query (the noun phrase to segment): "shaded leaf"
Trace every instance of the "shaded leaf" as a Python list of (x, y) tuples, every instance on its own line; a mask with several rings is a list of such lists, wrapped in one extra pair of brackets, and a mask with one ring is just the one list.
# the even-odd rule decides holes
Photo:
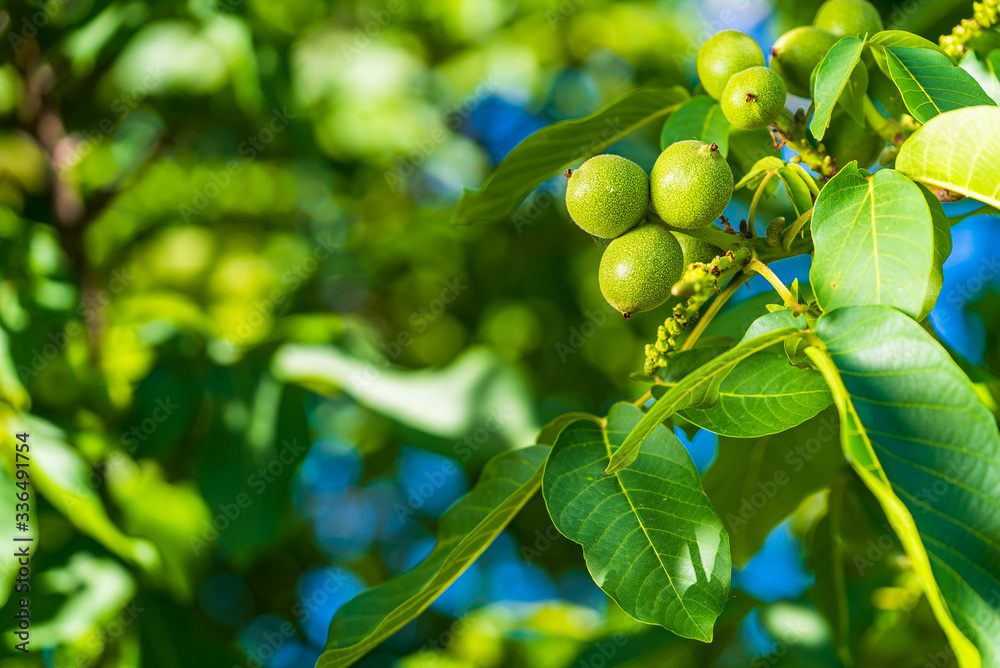
[[(863, 109), (861, 104), (867, 87), (867, 70), (862, 65), (858, 68), (865, 45), (865, 41), (856, 37), (847, 36), (840, 39), (829, 51), (813, 72), (812, 89), (812, 97), (815, 103), (815, 109), (809, 128), (817, 140), (822, 139), (837, 102), (847, 90), (851, 92), (842, 99), (842, 106), (857, 120), (863, 124)], [(856, 86), (848, 85), (856, 68), (860, 74), (854, 76)]]
[(704, 477), (704, 487), (729, 534), (733, 564), (740, 567), (759, 551), (768, 533), (789, 515), (809, 496), (830, 486), (843, 459), (839, 441), (839, 427), (835, 411), (830, 409), (787, 431), (751, 439), (720, 437), (718, 455)]
[(714, 623), (724, 606), (730, 582), (729, 539), (701, 486), (700, 478), (686, 450), (670, 431), (658, 425), (631, 468), (609, 475), (603, 473), (613, 450), (642, 418), (641, 411), (625, 401), (611, 407), (606, 428), (589, 421), (577, 421), (566, 428), (553, 448), (543, 477), (543, 495), (554, 525), (565, 536), (583, 546), (588, 568), (596, 583), (630, 615), (642, 622), (661, 625), (681, 636), (711, 642)]
[(1000, 208), (1000, 125), (1000, 109), (989, 105), (952, 111), (934, 118), (910, 137), (902, 146), (896, 161), (896, 170), (935, 191), (942, 189), (967, 196)]
[(347, 666), (356, 661), (424, 610), (476, 560), (536, 491), (541, 481), (542, 467), (549, 452), (547, 446), (531, 446), (498, 455), (488, 462), (476, 486), (449, 510), (440, 521), (438, 540), (430, 554), (415, 567), (356, 596), (338, 610), (331, 623), (325, 650), (316, 664), (317, 668)]
[(724, 157), (728, 152), (728, 139), (731, 126), (723, 114), (719, 103), (710, 97), (703, 95), (699, 95), (685, 102), (671, 114), (665, 123), (661, 132), (660, 143), (661, 150), (678, 141), (696, 139), (706, 143), (715, 143)]
[(920, 313), (933, 263), (933, 226), (927, 202), (917, 186), (897, 172), (885, 169), (870, 175), (852, 163), (840, 171), (822, 190), (817, 200), (812, 222), (815, 256), (810, 272), (810, 280), (820, 305), (827, 311), (847, 306), (878, 304), (891, 305), (915, 317)]
[(689, 97), (687, 92), (678, 86), (667, 89), (638, 89), (627, 94), (592, 115), (577, 120), (557, 122), (534, 133), (517, 145), (491, 173), (479, 191), (466, 190), (453, 214), (452, 221), (456, 225), (495, 221), (511, 214), (530, 191), (547, 179), (580, 162), (603, 151), (608, 147), (645, 124), (668, 114)]
[(918, 121), (925, 123), (937, 115), (948, 111), (965, 107), (996, 104), (983, 90), (969, 73), (953, 64), (947, 57), (936, 51), (920, 48), (896, 46), (885, 48), (886, 72), (901, 92), (904, 103), (910, 112)]
[(841, 419), (842, 446), (853, 467), (876, 496), (921, 580), (929, 601), (963, 668), (980, 666), (979, 655), (970, 640), (980, 649), (983, 667), (1000, 667), (1000, 613), (993, 604), (1000, 589), (1000, 438), (993, 418), (980, 402), (970, 382), (945, 351), (918, 324), (891, 308), (875, 306), (843, 309), (822, 315), (815, 330), (827, 351), (809, 348), (810, 356), (830, 383)]

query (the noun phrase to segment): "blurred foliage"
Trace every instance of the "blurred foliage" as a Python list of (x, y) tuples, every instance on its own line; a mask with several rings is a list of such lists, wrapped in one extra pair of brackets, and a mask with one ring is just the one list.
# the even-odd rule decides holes
[[(628, 377), (642, 366), (642, 346), (658, 316), (617, 319), (601, 299), (594, 271), (602, 247), (570, 229), (559, 178), (542, 185), (512, 217), (498, 224), (453, 229), (447, 221), (463, 187), (475, 187), (516, 142), (553, 120), (584, 116), (638, 85), (694, 87), (694, 54), (703, 37), (725, 27), (741, 27), (766, 39), (810, 20), (817, 2), (612, 2), (608, 0), (303, 0), (75, 1), (36, 3), (15, 0), (0, 7), (0, 390), (4, 472), (13, 480), (15, 432), (30, 433), (33, 527), (31, 655), (15, 653), (9, 627), (16, 594), (4, 606), (2, 666), (313, 666), (334, 610), (360, 590), (410, 566), (429, 552), (437, 519), (476, 479), (490, 454), (529, 443), (539, 425), (568, 410), (601, 410), (645, 388)], [(693, 644), (630, 620), (592, 585), (578, 549), (557, 534), (537, 497), (477, 563), (422, 616), (389, 639), (361, 665), (450, 666), (843, 665), (837, 633), (856, 638), (856, 666), (918, 666), (947, 654), (942, 634), (878, 517), (870, 525), (842, 516), (859, 534), (839, 555), (872, 560), (871, 569), (846, 567), (850, 628), (830, 629), (816, 610), (829, 602), (811, 586), (766, 604), (750, 586), (734, 592), (711, 645)], [(881, 7), (888, 25), (924, 33), (969, 13), (966, 4), (928, 0)], [(729, 149), (739, 179), (770, 139), (758, 133), (737, 133)], [(655, 160), (659, 126), (613, 147), (648, 169)], [(806, 500), (788, 524), (797, 536), (821, 530), (826, 511)], [(5, 528), (13, 513), (12, 480), (0, 483)], [(3, 557), (3, 597), (10, 593), (11, 565)]]

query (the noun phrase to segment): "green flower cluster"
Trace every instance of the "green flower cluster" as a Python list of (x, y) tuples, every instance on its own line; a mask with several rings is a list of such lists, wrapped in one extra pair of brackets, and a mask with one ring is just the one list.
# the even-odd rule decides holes
[(673, 288), (673, 295), (679, 297), (688, 297), (685, 301), (675, 306), (672, 313), (658, 329), (656, 342), (645, 346), (645, 355), (644, 372), (648, 375), (654, 375), (657, 370), (666, 366), (670, 357), (676, 352), (677, 339), (687, 328), (698, 320), (700, 308), (715, 294), (719, 291), (719, 278), (750, 263), (752, 252), (747, 246), (728, 251), (709, 262), (697, 262), (689, 264), (681, 279)]

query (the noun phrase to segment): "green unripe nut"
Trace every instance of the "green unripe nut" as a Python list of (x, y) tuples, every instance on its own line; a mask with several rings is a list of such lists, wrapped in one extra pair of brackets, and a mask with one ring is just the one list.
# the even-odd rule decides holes
[(654, 309), (669, 298), (672, 286), (680, 279), (684, 267), (681, 247), (670, 231), (658, 223), (648, 222), (611, 241), (603, 254), (599, 268), (599, 282), (601, 291), (608, 303), (625, 316)]
[(867, 33), (869, 37), (883, 30), (883, 25), (878, 10), (870, 3), (865, 0), (827, 0), (819, 9), (812, 24), (817, 28), (826, 31), (838, 38), (849, 35), (855, 36)]
[(591, 158), (570, 173), (566, 193), (566, 205), (571, 218), (582, 229), (592, 235), (607, 239), (615, 238), (628, 231), (647, 215), (649, 204), (649, 179), (643, 169), (636, 163), (618, 155), (602, 154)]
[(867, 168), (876, 160), (885, 146), (885, 141), (876, 133), (866, 126), (860, 125), (843, 109), (838, 108), (833, 113), (830, 124), (824, 134), (822, 141), (828, 155), (836, 159), (836, 166), (842, 167), (853, 161), (857, 161), (859, 168)]
[(766, 63), (760, 47), (752, 37), (736, 30), (723, 30), (710, 38), (699, 48), (696, 65), (698, 76), (706, 92), (716, 100), (720, 99), (731, 76), (736, 73), (751, 67), (762, 66)]
[(664, 150), (655, 163), (651, 173), (652, 210), (668, 225), (683, 229), (694, 229), (710, 224), (720, 216), (731, 199), (734, 182), (731, 169), (715, 144), (706, 144), (697, 140), (685, 140), (673, 144)]
[(833, 34), (814, 27), (802, 26), (787, 32), (778, 39), (772, 48), (771, 68), (779, 74), (792, 94), (807, 98), (811, 96), (810, 83), (812, 71), (822, 60), (831, 47), (836, 43), (837, 39)]
[(677, 232), (672, 232), (680, 245), (683, 255), (683, 263), (684, 268), (693, 263), (709, 263), (723, 252), (722, 250), (708, 242), (689, 235)]
[(735, 74), (730, 80), (720, 102), (723, 113), (728, 121), (735, 127), (744, 130), (754, 130), (764, 128), (776, 121), (784, 106), (786, 98), (786, 87), (780, 76), (767, 67), (754, 67)]

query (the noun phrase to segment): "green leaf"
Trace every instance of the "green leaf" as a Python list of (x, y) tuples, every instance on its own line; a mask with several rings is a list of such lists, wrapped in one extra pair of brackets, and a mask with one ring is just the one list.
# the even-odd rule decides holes
[[(522, 380), (493, 352), (485, 348), (468, 349), (444, 368), (413, 371), (391, 368), (388, 355), (372, 362), (357, 358), (336, 346), (287, 344), (276, 350), (271, 363), (271, 371), (278, 380), (327, 391), (330, 387), (339, 388), (370, 409), (386, 414), (403, 425), (451, 440), (461, 439), (482, 425), (496, 421), (495, 412), (504, 416), (495, 430), (509, 447), (532, 442), (538, 430), (529, 393)], [(454, 294), (468, 287), (455, 282)]]
[(969, 73), (953, 64), (947, 57), (936, 51), (920, 48), (896, 46), (884, 48), (887, 73), (900, 91), (907, 108), (916, 119), (923, 123), (944, 112), (965, 107), (996, 104), (983, 90)]
[(832, 398), (822, 376), (811, 368), (801, 369), (791, 365), (785, 355), (764, 352), (754, 355), (740, 362), (720, 385), (717, 403), (706, 409), (690, 409), (679, 412), (681, 416), (696, 425), (720, 435), (741, 438), (750, 438), (782, 432), (807, 420), (832, 403)]
[[(822, 139), (836, 104), (839, 99), (845, 108), (858, 122), (864, 123), (862, 101), (867, 88), (867, 71), (861, 61), (861, 55), (864, 49), (865, 41), (856, 37), (847, 36), (840, 39), (829, 51), (814, 71), (812, 83), (812, 96), (816, 106), (810, 125), (810, 130), (817, 140)], [(852, 76), (856, 68), (859, 74)]]
[(743, 177), (734, 185), (734, 190), (738, 190), (744, 188), (755, 190), (760, 184), (768, 172), (777, 170), (787, 164), (784, 160), (775, 156), (766, 156), (756, 161)]
[(919, 186), (931, 213), (933, 232), (933, 257), (932, 270), (927, 283), (924, 299), (924, 306), (918, 319), (919, 320), (926, 316), (933, 309), (943, 284), (943, 265), (952, 252), (952, 241), (950, 231), (950, 221), (940, 201), (928, 190), (924, 186)]
[[(0, 530), (0, 537), (8, 548), (0, 552), (0, 607), (5, 605), (12, 590), (21, 564), (16, 553), (22, 546), (27, 548), (29, 556), (37, 549), (39, 535), (38, 531), (37, 512), (27, 512), (27, 517), (16, 518), (24, 521), (28, 528), (23, 531), (19, 530), (15, 522), (16, 515), (25, 508), (19, 510), (15, 507), (21, 501), (15, 496), (25, 490), (15, 486), (17, 469), (8, 469), (5, 463), (0, 474), (0, 507), (6, 520)], [(21, 441), (12, 441), (4, 446), (14, 450), (14, 443), (20, 445)], [(12, 434), (8, 439), (14, 439)], [(31, 493), (30, 485), (27, 491)], [(25, 453), (30, 457), (30, 452)]]
[(723, 114), (719, 103), (710, 97), (703, 95), (699, 95), (685, 102), (670, 115), (663, 127), (660, 139), (661, 150), (678, 141), (696, 139), (706, 143), (715, 143), (724, 157), (728, 152), (728, 139), (731, 126)]
[(536, 491), (541, 481), (542, 468), (549, 451), (547, 446), (532, 446), (499, 454), (487, 463), (475, 488), (452, 507), (440, 520), (438, 541), (429, 555), (415, 567), (356, 596), (339, 609), (331, 622), (325, 650), (316, 664), (317, 668), (328, 668), (350, 665), (423, 611), (478, 558)]
[(600, 587), (627, 613), (639, 621), (660, 625), (681, 636), (707, 642), (712, 640), (714, 623), (725, 605), (731, 574), (728, 537), (701, 486), (700, 478), (686, 450), (669, 430), (658, 425), (631, 468), (606, 476), (604, 472), (612, 450), (641, 419), (641, 410), (624, 401), (611, 407), (605, 428), (590, 421), (577, 421), (563, 431), (547, 462), (542, 484), (545, 501), (554, 525), (566, 537), (582, 545), (589, 572)]
[[(127, 536), (110, 518), (97, 488), (91, 483), (92, 469), (77, 451), (66, 442), (66, 435), (54, 425), (35, 417), (24, 414), (8, 414), (2, 421), (5, 434), (29, 433), (29, 447), (31, 488), (43, 496), (58, 511), (83, 533), (90, 536), (121, 558), (144, 568), (151, 573), (159, 573), (161, 566), (160, 555), (152, 544), (142, 539)], [(9, 477), (16, 468), (17, 458), (13, 447), (6, 446), (2, 449), (3, 465)], [(37, 512), (37, 499), (32, 507)]]
[(839, 431), (835, 410), (827, 410), (789, 430), (752, 439), (720, 437), (717, 457), (704, 476), (704, 487), (729, 534), (734, 565), (741, 566), (759, 550), (769, 532), (789, 515), (809, 496), (830, 486), (843, 459), (839, 443)]
[(742, 342), (686, 376), (654, 403), (621, 445), (615, 451), (606, 472), (610, 474), (629, 466), (635, 459), (644, 440), (668, 417), (677, 411), (709, 404), (716, 400), (720, 384), (739, 362), (757, 352), (801, 334), (800, 328), (792, 326), (774, 330), (757, 337)]
[(933, 234), (931, 214), (920, 189), (897, 172), (885, 168), (871, 175), (851, 163), (830, 180), (817, 199), (812, 222), (815, 256), (810, 272), (810, 280), (820, 305), (827, 311), (846, 306), (881, 304), (893, 306), (915, 317), (920, 313), (933, 263)]
[(967, 196), (1000, 209), (1000, 167), (1000, 108), (989, 106), (980, 106), (948, 112), (932, 119), (908, 139), (902, 146), (896, 161), (896, 170), (936, 191), (941, 189)]
[(1000, 68), (1000, 50), (994, 50), (984, 57), (980, 57), (974, 50), (969, 50), (963, 58), (960, 64), (962, 68), (973, 76), (983, 89), (986, 94), (995, 102), (1000, 101), (1000, 79), (998, 79), (998, 68)]
[(841, 444), (853, 467), (876, 496), (922, 582), (929, 601), (963, 668), (980, 666), (979, 657), (970, 640), (979, 648), (984, 668), (1000, 667), (1000, 613), (993, 604), (1000, 589), (1000, 436), (992, 416), (980, 402), (970, 382), (945, 351), (918, 324), (891, 308), (874, 306), (842, 309), (821, 316), (814, 331), (827, 349), (809, 348), (810, 356), (831, 386), (841, 419)]
[(874, 55), (882, 70), (886, 71), (884, 64), (885, 54), (883, 50), (887, 47), (905, 47), (931, 50), (943, 55), (953, 64), (957, 64), (955, 60), (937, 44), (913, 33), (901, 30), (884, 30), (868, 38), (867, 43), (872, 49)]
[(673, 87), (666, 89), (639, 89), (629, 93), (589, 116), (577, 120), (557, 122), (532, 134), (515, 147), (491, 173), (479, 191), (466, 190), (452, 217), (452, 223), (457, 225), (495, 221), (511, 214), (531, 190), (549, 178), (605, 149), (642, 126), (675, 110), (689, 96), (683, 88)]

